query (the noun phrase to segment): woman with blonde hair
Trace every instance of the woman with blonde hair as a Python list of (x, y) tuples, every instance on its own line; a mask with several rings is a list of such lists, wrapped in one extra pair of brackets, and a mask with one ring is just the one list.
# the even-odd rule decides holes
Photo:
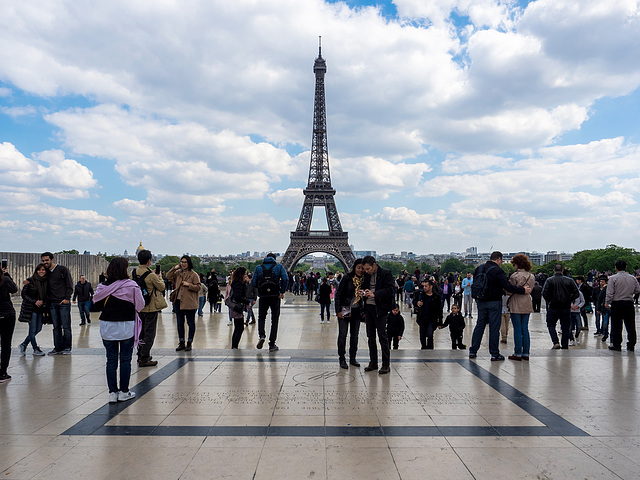
[[(529, 319), (530, 315), (533, 311), (532, 300), (530, 294), (511, 294), (508, 303), (511, 320), (513, 326), (514, 344), (514, 354), (509, 356), (509, 359), (518, 361), (525, 360), (529, 361), (530, 345), (530, 337), (528, 327)], [(531, 263), (527, 255), (523, 254), (518, 254), (513, 257), (511, 262), (516, 269), (509, 279), (510, 283), (516, 286), (533, 288), (535, 284), (535, 279), (533, 275), (530, 271), (532, 267)]]

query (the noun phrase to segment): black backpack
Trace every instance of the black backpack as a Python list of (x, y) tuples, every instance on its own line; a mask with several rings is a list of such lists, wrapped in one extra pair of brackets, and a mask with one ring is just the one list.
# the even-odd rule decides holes
[(278, 279), (274, 272), (275, 264), (271, 265), (268, 269), (263, 262), (262, 267), (262, 275), (258, 279), (258, 292), (261, 297), (278, 296), (280, 292), (279, 291)]
[(146, 284), (146, 277), (151, 273), (151, 270), (146, 271), (142, 276), (138, 276), (135, 268), (132, 273), (132, 279), (137, 283), (140, 288), (145, 302), (145, 306), (150, 304), (151, 298), (151, 293), (148, 288)]
[(477, 274), (473, 278), (473, 283), (471, 287), (471, 293), (473, 298), (480, 301), (484, 300), (486, 296), (488, 288), (487, 273), (494, 267), (490, 265), (487, 269), (485, 264), (478, 269)]

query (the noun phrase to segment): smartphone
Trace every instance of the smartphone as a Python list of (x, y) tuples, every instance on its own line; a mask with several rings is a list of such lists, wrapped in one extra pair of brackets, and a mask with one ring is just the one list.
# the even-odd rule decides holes
[(2, 259), (1, 262), (1, 267), (2, 269), (6, 269), (8, 266), (8, 260), (6, 259)]
[(155, 272), (158, 276), (161, 272), (161, 266), (158, 264), (157, 265), (156, 263)]

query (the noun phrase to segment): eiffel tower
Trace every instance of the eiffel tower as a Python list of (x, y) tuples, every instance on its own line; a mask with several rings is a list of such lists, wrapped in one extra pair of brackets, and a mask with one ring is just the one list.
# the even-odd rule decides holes
[[(347, 271), (352, 267), (355, 257), (348, 242), (348, 233), (343, 231), (334, 199), (336, 191), (332, 188), (330, 175), (328, 154), (324, 78), (327, 69), (326, 63), (321, 54), (321, 43), (319, 49), (319, 55), (314, 64), (314, 71), (316, 79), (315, 91), (313, 130), (311, 155), (309, 175), (307, 188), (303, 192), (305, 197), (296, 231), (290, 232), (290, 243), (281, 263), (287, 271), (293, 271), (299, 260), (310, 253), (323, 252), (336, 257)], [(328, 230), (311, 230), (314, 207), (324, 207), (327, 219)]]

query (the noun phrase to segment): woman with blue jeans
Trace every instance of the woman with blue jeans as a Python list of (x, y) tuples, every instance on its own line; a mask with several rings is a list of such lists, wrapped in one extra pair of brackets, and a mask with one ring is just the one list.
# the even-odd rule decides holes
[[(130, 400), (135, 397), (135, 393), (129, 390), (129, 386), (133, 348), (137, 345), (141, 325), (138, 314), (145, 304), (139, 285), (128, 277), (128, 260), (122, 257), (116, 257), (109, 264), (106, 274), (107, 278), (106, 282), (100, 284), (96, 289), (93, 299), (95, 303), (102, 306), (102, 311), (100, 317), (100, 332), (106, 352), (106, 374), (109, 391), (109, 403), (115, 403)], [(119, 386), (117, 375), (118, 362), (120, 367)], [(139, 322), (139, 328), (135, 327)]]
[(605, 301), (607, 289), (607, 284), (608, 278), (605, 274), (599, 278), (600, 288), (600, 292), (597, 299), (596, 304), (596, 311), (601, 314), (602, 320), (602, 325), (600, 329), (598, 329), (599, 323), (596, 324), (597, 334), (603, 335), (601, 339), (604, 343), (608, 339), (609, 331), (609, 319), (611, 315), (611, 310), (605, 307)]
[(43, 314), (49, 310), (48, 293), (49, 284), (48, 279), (48, 270), (42, 263), (36, 266), (34, 273), (26, 282), (22, 289), (21, 295), (23, 299), (20, 312), (19, 321), (29, 323), (29, 331), (27, 337), (19, 346), (20, 355), (25, 355), (27, 347), (31, 342), (34, 356), (42, 356), (46, 354), (38, 347), (36, 340), (36, 336), (42, 329)]
[[(514, 354), (507, 357), (511, 360), (521, 361), (522, 360), (529, 360), (530, 348), (530, 338), (528, 326), (530, 315), (533, 311), (532, 300), (530, 294), (511, 294), (508, 304), (509, 308), (511, 321), (513, 326), (514, 344)], [(511, 262), (516, 269), (509, 279), (510, 283), (516, 286), (533, 288), (535, 284), (535, 278), (530, 272), (532, 265), (527, 255), (522, 254), (518, 254), (513, 257)]]

